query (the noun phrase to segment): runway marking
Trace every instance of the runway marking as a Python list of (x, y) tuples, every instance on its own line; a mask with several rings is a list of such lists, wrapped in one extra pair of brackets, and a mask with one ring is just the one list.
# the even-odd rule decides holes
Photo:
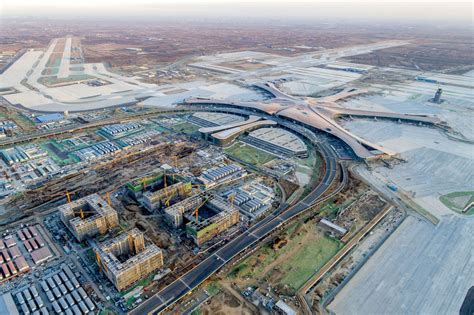
[(189, 290), (192, 290), (192, 288), (186, 283), (182, 280), (182, 278), (177, 279), (182, 282)]

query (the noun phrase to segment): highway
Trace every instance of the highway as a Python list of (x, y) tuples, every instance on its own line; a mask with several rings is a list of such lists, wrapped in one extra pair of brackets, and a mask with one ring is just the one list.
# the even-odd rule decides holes
[(71, 134), (79, 131), (83, 131), (88, 129), (101, 127), (105, 125), (124, 122), (131, 120), (140, 119), (169, 112), (173, 112), (177, 111), (172, 109), (168, 111), (161, 109), (159, 110), (153, 110), (145, 112), (141, 112), (122, 117), (118, 117), (106, 119), (98, 121), (91, 122), (83, 124), (74, 124), (49, 130), (36, 130), (35, 133), (30, 134), (22, 135), (4, 140), (0, 141), (0, 147), (9, 146), (15, 145), (40, 139), (48, 138), (59, 135), (68, 133)]
[(286, 222), (301, 213), (317, 201), (329, 188), (337, 176), (339, 167), (336, 154), (330, 147), (320, 142), (318, 146), (325, 162), (326, 170), (322, 180), (317, 187), (302, 200), (294, 206), (287, 209), (277, 209), (277, 210), (225, 245), (181, 277), (148, 299), (130, 313), (134, 315), (143, 314), (159, 314), (169, 306), (173, 304), (204, 281), (228, 262), (236, 256), (261, 240), (280, 227)]

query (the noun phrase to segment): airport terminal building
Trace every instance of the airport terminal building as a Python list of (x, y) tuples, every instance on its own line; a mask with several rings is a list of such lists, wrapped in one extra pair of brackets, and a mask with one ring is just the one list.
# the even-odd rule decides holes
[(252, 132), (251, 131), (244, 141), (249, 144), (257, 147), (279, 156), (288, 157), (296, 156), (299, 157), (307, 157), (307, 149), (306, 145), (299, 137), (292, 133), (281, 128), (260, 128)]

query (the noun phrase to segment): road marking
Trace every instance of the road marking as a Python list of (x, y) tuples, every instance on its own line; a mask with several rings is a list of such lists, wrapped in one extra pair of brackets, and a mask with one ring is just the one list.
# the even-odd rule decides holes
[(280, 217), (281, 216), (279, 216), (274, 219), (277, 219), (281, 222), (285, 222), (285, 220), (281, 218)]
[(254, 234), (252, 233), (254, 232), (249, 232), (248, 235), (252, 236), (257, 239), (260, 238)]
[(189, 290), (192, 290), (192, 288), (186, 283), (182, 280), (182, 278), (177, 279), (182, 282)]
[(214, 255), (219, 259), (225, 262), (227, 261), (221, 257), (216, 253)]
[(158, 293), (155, 295), (161, 302), (161, 303), (165, 304), (165, 300), (164, 302), (163, 297), (162, 299)]
[[(306, 207), (310, 206), (311, 205), (307, 203), (302, 201), (301, 204)], [(278, 218), (278, 217), (277, 216), (277, 218)]]

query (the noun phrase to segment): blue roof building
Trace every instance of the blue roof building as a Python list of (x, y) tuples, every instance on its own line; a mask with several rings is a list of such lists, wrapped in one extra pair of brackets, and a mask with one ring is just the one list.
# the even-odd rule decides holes
[(53, 113), (51, 114), (47, 114), (41, 115), (36, 117), (36, 120), (41, 123), (45, 123), (50, 122), (62, 120), (64, 117), (65, 116), (59, 113)]

